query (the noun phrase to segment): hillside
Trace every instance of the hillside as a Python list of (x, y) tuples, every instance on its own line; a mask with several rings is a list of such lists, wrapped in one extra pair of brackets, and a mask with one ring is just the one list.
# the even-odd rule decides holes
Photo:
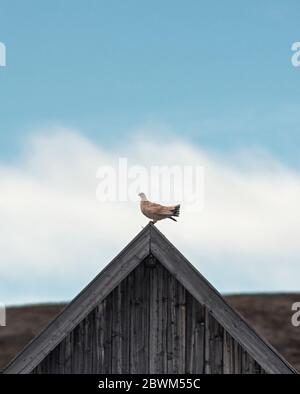
[[(300, 371), (300, 328), (293, 327), (291, 323), (291, 305), (295, 302), (300, 301), (300, 294), (257, 294), (253, 295), (238, 295), (226, 296), (226, 298), (249, 322), (261, 335), (265, 338), (295, 367)], [(13, 307), (7, 309), (7, 327), (0, 327), (0, 369), (4, 367), (26, 344), (62, 310), (65, 304), (44, 304), (40, 305)]]

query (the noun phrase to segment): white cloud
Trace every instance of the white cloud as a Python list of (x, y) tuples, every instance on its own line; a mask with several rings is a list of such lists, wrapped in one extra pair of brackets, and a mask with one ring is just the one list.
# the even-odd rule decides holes
[[(0, 274), (1, 280), (0, 301), (6, 303), (18, 303), (61, 300), (71, 298), (108, 263), (148, 221), (139, 212), (138, 203), (130, 202), (99, 203), (96, 198), (97, 180), (95, 176), (99, 165), (116, 165), (119, 153), (96, 145), (72, 130), (54, 129), (34, 136), (25, 149), (23, 157), (15, 166), (2, 164), (0, 168), (0, 247), (1, 255)], [(191, 164), (205, 166), (205, 206), (202, 212), (195, 214), (185, 212), (183, 203), (182, 214), (177, 224), (168, 220), (159, 223), (158, 227), (220, 291), (282, 291), (297, 290), (300, 274), (300, 211), (298, 206), (300, 199), (300, 174), (285, 166), (273, 157), (263, 152), (240, 152), (234, 157), (221, 157), (175, 139), (171, 144), (165, 141), (161, 145), (141, 137), (123, 143), (130, 163), (148, 166), (152, 164), (177, 165)]]

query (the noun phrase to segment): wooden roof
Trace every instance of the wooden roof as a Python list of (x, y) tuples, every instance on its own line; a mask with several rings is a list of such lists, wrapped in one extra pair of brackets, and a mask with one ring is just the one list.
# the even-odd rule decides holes
[(149, 223), (97, 276), (46, 328), (26, 346), (24, 350), (4, 369), (3, 373), (30, 373), (63, 339), (69, 333), (133, 270), (149, 255), (153, 255), (190, 293), (197, 301), (206, 306), (211, 314), (225, 329), (257, 362), (266, 372), (284, 374), (297, 373), (295, 369), (269, 344), (257, 334), (241, 316), (226, 302), (222, 296), (201, 274), (163, 235), (153, 224)]

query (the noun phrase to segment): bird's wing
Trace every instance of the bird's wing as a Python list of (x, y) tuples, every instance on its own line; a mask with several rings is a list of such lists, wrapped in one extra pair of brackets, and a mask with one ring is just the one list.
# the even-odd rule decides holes
[(170, 215), (174, 212), (175, 206), (164, 206), (156, 203), (148, 202), (148, 200), (146, 205), (145, 203), (145, 207), (149, 213), (161, 215)]

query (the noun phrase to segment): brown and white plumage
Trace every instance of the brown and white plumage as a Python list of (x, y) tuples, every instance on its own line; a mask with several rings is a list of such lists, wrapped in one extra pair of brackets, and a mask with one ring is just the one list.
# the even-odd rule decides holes
[(165, 206), (155, 203), (148, 201), (144, 193), (139, 193), (140, 198), (141, 196), (140, 206), (142, 213), (147, 217), (153, 220), (153, 224), (160, 220), (168, 218), (172, 220), (177, 221), (173, 216), (178, 217), (180, 212), (180, 204), (172, 206)]

